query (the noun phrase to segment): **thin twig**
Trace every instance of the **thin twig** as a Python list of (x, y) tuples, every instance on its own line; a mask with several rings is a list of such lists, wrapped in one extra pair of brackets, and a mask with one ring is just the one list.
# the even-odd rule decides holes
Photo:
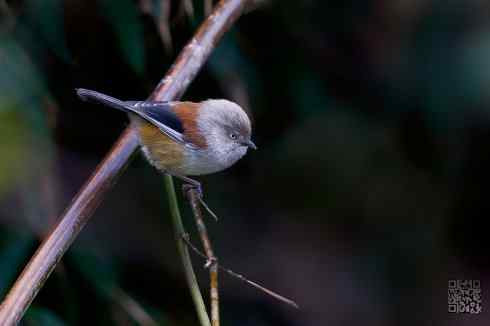
[(192, 1), (193, 0), (183, 0), (181, 1), (184, 11), (188, 17), (192, 20), (194, 17), (194, 7)]
[(0, 28), (0, 32), (3, 32), (8, 31), (13, 27), (15, 20), (15, 18), (6, 0), (0, 0), (0, 22), (1, 20)]
[(212, 326), (220, 326), (219, 307), (218, 275), (218, 266), (216, 258), (213, 251), (211, 242), (209, 238), (200, 207), (200, 195), (196, 188), (189, 188), (186, 194), (190, 202), (196, 224), (207, 259), (206, 267), (207, 265), (209, 267), (210, 279), (210, 294), (211, 316), (211, 322)]
[(122, 289), (118, 287), (111, 288), (109, 294), (115, 302), (121, 306), (124, 310), (138, 325), (145, 326), (157, 326), (158, 324), (144, 309), (140, 304), (136, 301)]
[(171, 214), (178, 251), (182, 261), (187, 282), (198, 316), (201, 326), (211, 326), (205, 304), (201, 293), (199, 287), (192, 264), (190, 256), (187, 248), (183, 242), (182, 236), (185, 232), (175, 191), (173, 180), (169, 175), (165, 175), (164, 178), (166, 190), (167, 191)]
[(158, 30), (158, 32), (165, 50), (169, 54), (173, 53), (172, 36), (170, 29), (170, 22), (171, 0), (162, 0), (158, 1), (148, 0), (139, 0), (140, 6), (141, 11), (145, 14), (151, 17), (155, 24)]
[(212, 0), (204, 0), (204, 12), (205, 16), (207, 16), (211, 13), (213, 2)]
[[(132, 129), (127, 128), (108, 154), (76, 196), (62, 215), (58, 224), (40, 246), (29, 262), (0, 306), (0, 325), (14, 325), (18, 323), (34, 298), (71, 244), (85, 225), (105, 195), (121, 174), (138, 145), (136, 134)], [(194, 78), (222, 36), (238, 18), (247, 0), (221, 0), (212, 14), (205, 20), (187, 46), (183, 49), (173, 65), (151, 95), (149, 99), (164, 101), (179, 99)]]
[(0, 0), (0, 14), (5, 18), (10, 18), (12, 15), (12, 13), (9, 6), (6, 1), (7, 0)]
[[(217, 262), (218, 268), (221, 270), (253, 287), (254, 287), (279, 300), (299, 310), (299, 305), (292, 300), (280, 295), (277, 293), (255, 282), (250, 280), (241, 274), (237, 273), (230, 269), (223, 266)], [(199, 256), (207, 260), (207, 256), (198, 249), (190, 240), (188, 234), (184, 234), (183, 237), (185, 243), (189, 247)]]

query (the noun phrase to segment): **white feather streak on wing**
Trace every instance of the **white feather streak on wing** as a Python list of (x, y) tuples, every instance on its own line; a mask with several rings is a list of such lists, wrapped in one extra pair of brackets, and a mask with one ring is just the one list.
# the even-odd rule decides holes
[(184, 137), (182, 133), (178, 132), (171, 128), (152, 118), (143, 113), (140, 112), (139, 115), (143, 117), (148, 121), (154, 125), (159, 128), (160, 132), (161, 131), (175, 141), (180, 143), (191, 149), (197, 149), (197, 147), (189, 142), (185, 141)]
[(177, 142), (182, 144), (188, 148), (194, 150), (199, 149), (194, 145), (186, 141), (185, 140), (183, 134), (171, 128), (142, 112), (137, 110), (136, 107), (138, 106), (136, 102), (134, 105), (125, 105), (126, 109), (136, 114), (147, 121), (159, 128), (162, 132), (173, 140)]

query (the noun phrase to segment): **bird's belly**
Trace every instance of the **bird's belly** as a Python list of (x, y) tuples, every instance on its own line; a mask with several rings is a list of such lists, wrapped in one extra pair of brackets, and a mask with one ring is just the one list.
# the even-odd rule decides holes
[(158, 169), (164, 172), (177, 173), (184, 162), (184, 150), (183, 145), (177, 143), (161, 132), (157, 127), (142, 121), (138, 121), (134, 124), (138, 132), (139, 140), (143, 153), (151, 164)]
[(143, 145), (142, 150), (149, 162), (154, 166), (161, 171), (176, 175), (190, 176), (203, 175), (218, 172), (227, 168), (220, 162), (212, 158), (204, 152), (201, 152), (189, 149), (185, 151), (182, 151), (181, 145), (169, 140), (175, 144), (165, 144), (160, 143), (156, 145), (147, 146)]

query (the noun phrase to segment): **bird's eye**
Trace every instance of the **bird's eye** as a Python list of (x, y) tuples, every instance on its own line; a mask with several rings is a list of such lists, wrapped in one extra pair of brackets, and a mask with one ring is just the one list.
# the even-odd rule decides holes
[(232, 139), (235, 140), (238, 138), (237, 135), (238, 134), (232, 133), (228, 136)]

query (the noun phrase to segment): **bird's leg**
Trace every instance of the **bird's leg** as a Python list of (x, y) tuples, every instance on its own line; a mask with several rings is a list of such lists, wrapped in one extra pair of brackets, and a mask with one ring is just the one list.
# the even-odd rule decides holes
[(201, 183), (198, 181), (182, 175), (172, 174), (171, 175), (184, 181), (184, 183), (182, 187), (184, 195), (187, 197), (188, 191), (192, 189), (196, 190), (198, 194), (197, 198), (198, 198), (200, 203), (217, 222), (218, 218), (217, 215), (213, 212), (205, 202), (203, 199), (203, 192)]
[(202, 186), (200, 182), (198, 181), (182, 175), (172, 174), (172, 176), (176, 177), (184, 182), (183, 187), (184, 194), (187, 195), (187, 192), (191, 189), (195, 189), (200, 197), (204, 196), (203, 195)]

